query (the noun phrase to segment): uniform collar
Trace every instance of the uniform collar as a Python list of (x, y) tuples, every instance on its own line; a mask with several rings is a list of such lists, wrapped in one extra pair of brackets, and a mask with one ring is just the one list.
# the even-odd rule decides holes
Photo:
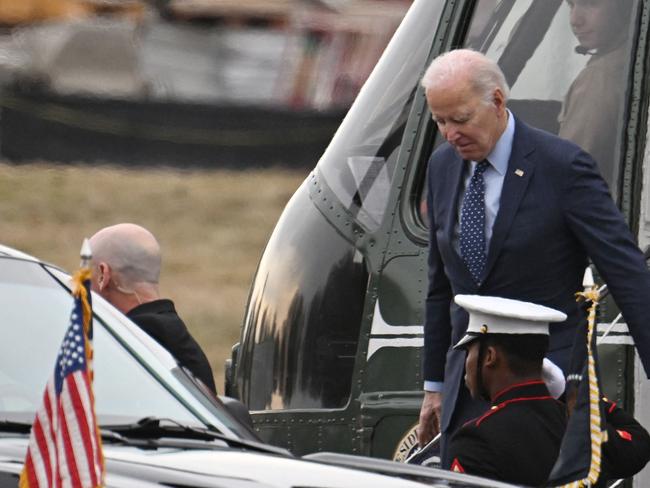
[(550, 394), (544, 382), (540, 379), (514, 384), (507, 387), (500, 391), (493, 397), (492, 402), (493, 405), (497, 405), (510, 400), (517, 399), (536, 398), (548, 396), (550, 399)]

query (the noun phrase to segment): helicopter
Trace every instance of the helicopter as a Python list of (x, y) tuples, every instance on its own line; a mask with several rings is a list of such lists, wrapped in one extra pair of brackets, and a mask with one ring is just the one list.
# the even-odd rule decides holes
[[(650, 243), (650, 152), (646, 148), (650, 94), (647, 89), (648, 31), (650, 27), (650, 0), (592, 1), (611, 5), (604, 27), (613, 47), (596, 49), (586, 46), (575, 17), (584, 0), (415, 0), (317, 165), (289, 201), (264, 250), (252, 283), (241, 334), (226, 367), (226, 393), (243, 401), (251, 411), (255, 430), (264, 440), (298, 454), (331, 451), (404, 461), (418, 440), (415, 433), (422, 399), (423, 328), (427, 281), (426, 170), (430, 154), (443, 140), (430, 116), (420, 79), (430, 61), (442, 52), (461, 47), (473, 48), (498, 62), (511, 88), (508, 108), (528, 124), (574, 140), (594, 156), (614, 198), (643, 249)], [(625, 323), (621, 323), (616, 304), (610, 299), (601, 305), (598, 327), (601, 380), (605, 394), (633, 413), (644, 425), (650, 425), (650, 390)], [(617, 63), (595, 88), (586, 89), (591, 69), (606, 56)], [(647, 469), (635, 477), (634, 486), (649, 486), (650, 476)]]

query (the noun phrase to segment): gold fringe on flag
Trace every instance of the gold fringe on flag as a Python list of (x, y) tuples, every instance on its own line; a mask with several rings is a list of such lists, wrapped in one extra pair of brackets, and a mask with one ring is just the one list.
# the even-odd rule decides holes
[[(72, 276), (73, 290), (73, 296), (80, 298), (83, 314), (83, 325), (86, 338), (89, 339), (92, 315), (91, 306), (88, 297), (88, 290), (85, 285), (85, 282), (91, 279), (91, 269), (88, 267), (82, 267)], [(93, 354), (92, 341), (88, 340), (87, 343), (86, 354), (87, 364), (92, 365)], [(91, 382), (93, 379), (92, 372), (91, 374)]]
[(594, 354), (592, 348), (592, 343), (593, 335), (596, 331), (596, 311), (600, 297), (598, 291), (595, 288), (575, 294), (579, 298), (583, 298), (592, 302), (592, 304), (589, 309), (587, 331), (587, 349), (589, 392), (590, 418), (591, 462), (587, 478), (562, 485), (558, 488), (587, 488), (596, 484), (599, 478), (601, 471), (602, 444), (607, 441), (607, 431), (601, 429), (600, 392), (596, 372), (596, 368)]

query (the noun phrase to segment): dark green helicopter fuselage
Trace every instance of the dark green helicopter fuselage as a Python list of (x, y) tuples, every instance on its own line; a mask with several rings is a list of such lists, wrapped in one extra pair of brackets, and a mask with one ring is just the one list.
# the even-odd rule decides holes
[[(464, 46), (479, 50), (498, 61), (511, 87), (509, 110), (530, 124), (557, 134), (561, 129), (563, 100), (593, 53), (575, 52), (577, 41), (570, 27), (568, 3), (560, 0), (416, 0), (317, 166), (290, 200), (264, 251), (251, 290), (239, 344), (235, 346), (226, 381), (228, 393), (239, 398), (250, 407), (256, 430), (264, 440), (301, 454), (325, 450), (399, 459), (414, 443), (423, 385), (421, 370), (425, 300), (427, 291), (427, 227), (425, 206), (426, 163), (434, 147), (442, 142), (431, 119), (419, 81), (430, 60), (443, 51)], [(615, 163), (603, 171), (615, 198), (642, 245), (647, 244), (642, 178), (647, 124), (646, 62), (650, 1), (630, 0), (630, 31), (623, 37), (628, 58), (621, 78), (608, 80), (612, 94), (620, 93), (617, 115), (609, 119), (607, 147), (611, 147)], [(624, 325), (616, 325), (600, 349), (605, 393), (632, 408), (634, 404), (635, 353)], [(611, 322), (617, 311), (614, 302), (602, 306), (600, 322)]]

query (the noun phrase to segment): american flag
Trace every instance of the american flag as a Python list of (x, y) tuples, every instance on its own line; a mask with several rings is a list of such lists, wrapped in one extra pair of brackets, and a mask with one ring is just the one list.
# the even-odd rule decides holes
[(74, 304), (69, 325), (58, 354), (53, 374), (48, 381), (43, 397), (43, 404), (37, 412), (33, 425), (24, 467), (20, 479), (20, 488), (96, 488), (104, 485), (104, 461), (102, 452), (101, 439), (96, 421), (92, 385), (92, 331), (90, 297), (90, 269), (82, 268), (73, 279), (75, 283)]

